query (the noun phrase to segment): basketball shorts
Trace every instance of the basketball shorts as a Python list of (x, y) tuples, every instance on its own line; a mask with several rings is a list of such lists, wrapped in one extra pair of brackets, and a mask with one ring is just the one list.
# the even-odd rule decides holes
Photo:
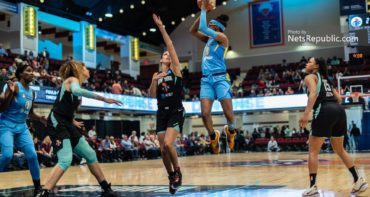
[(183, 107), (175, 108), (168, 108), (164, 107), (157, 110), (156, 130), (157, 134), (165, 133), (168, 127), (169, 128), (173, 128), (177, 131), (181, 133), (182, 131), (183, 126), (185, 118), (185, 111)]
[(233, 95), (232, 93), (230, 80), (228, 79), (227, 74), (223, 74), (223, 75), (212, 76), (212, 75), (207, 76), (203, 76), (201, 79), (200, 94), (200, 99), (207, 99), (214, 100), (216, 99), (220, 101), (224, 99), (231, 99)]
[(342, 137), (346, 134), (347, 130), (347, 122), (346, 113), (343, 107), (337, 103), (333, 102), (326, 102), (328, 103), (323, 103), (318, 106), (314, 112), (311, 127), (312, 130), (311, 135), (317, 137)]

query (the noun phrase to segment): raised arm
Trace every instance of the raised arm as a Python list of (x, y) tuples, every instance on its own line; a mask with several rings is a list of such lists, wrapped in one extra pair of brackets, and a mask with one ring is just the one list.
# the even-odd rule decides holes
[(205, 5), (207, 2), (207, 0), (203, 0), (201, 11), (200, 19), (199, 30), (201, 32), (205, 35), (209, 37), (213, 38), (219, 42), (225, 47), (229, 46), (228, 45), (228, 40), (227, 36), (223, 33), (219, 32), (217, 32), (213, 30), (207, 26), (207, 21), (206, 16), (207, 12), (205, 6)]
[(208, 37), (198, 31), (200, 19), (200, 17), (198, 17), (193, 24), (189, 30), (190, 33), (194, 36), (200, 40), (204, 42), (207, 42), (208, 41)]
[(156, 16), (158, 15), (153, 14), (153, 19), (161, 33), (171, 58), (171, 64), (174, 72), (176, 76), (181, 77), (182, 77), (181, 71), (180, 68), (180, 63), (174, 46), (172, 41), (164, 27), (160, 17)]

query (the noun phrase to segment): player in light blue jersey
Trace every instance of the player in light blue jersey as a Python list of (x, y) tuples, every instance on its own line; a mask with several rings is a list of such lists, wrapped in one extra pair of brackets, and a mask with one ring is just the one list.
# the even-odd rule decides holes
[(224, 126), (224, 131), (227, 135), (229, 148), (232, 152), (234, 148), (234, 140), (236, 133), (232, 103), (232, 96), (230, 80), (226, 70), (225, 57), (229, 44), (228, 38), (224, 33), (228, 20), (228, 16), (222, 15), (217, 18), (210, 21), (207, 27), (206, 10), (205, 6), (208, 2), (208, 0), (203, 0), (202, 4), (200, 17), (195, 21), (190, 30), (193, 35), (202, 41), (207, 43), (203, 51), (202, 66), (202, 74), (200, 95), (201, 103), (201, 109), (203, 122), (211, 139), (211, 147), (214, 154), (218, 154), (220, 150), (219, 142), (220, 132), (214, 129), (211, 115), (211, 111), (214, 100), (217, 99), (220, 101), (225, 116), (228, 124)]
[(1, 102), (0, 107), (1, 114), (0, 119), (0, 140), (2, 155), (0, 162), (0, 172), (5, 171), (7, 166), (13, 157), (13, 150), (14, 146), (18, 147), (24, 152), (31, 174), (34, 184), (35, 189), (34, 194), (35, 195), (41, 190), (40, 179), (40, 169), (32, 137), (26, 123), (26, 119), (29, 118), (40, 121), (46, 124), (46, 118), (36, 115), (33, 110), (33, 103), (35, 95), (29, 85), (33, 78), (33, 70), (31, 66), (24, 64), (18, 66), (16, 72), (16, 76), (19, 81), (17, 82), (8, 81), (5, 91), (1, 94), (0, 99)]

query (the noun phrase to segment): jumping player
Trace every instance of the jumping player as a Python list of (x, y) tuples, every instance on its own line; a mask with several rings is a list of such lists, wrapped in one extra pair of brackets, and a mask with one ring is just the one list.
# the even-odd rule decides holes
[(229, 148), (232, 152), (234, 149), (234, 140), (236, 133), (233, 110), (231, 86), (229, 77), (226, 71), (225, 56), (227, 52), (229, 42), (227, 37), (224, 33), (226, 26), (227, 26), (228, 16), (222, 15), (215, 19), (211, 20), (207, 27), (207, 22), (206, 15), (207, 11), (205, 6), (208, 2), (208, 0), (203, 0), (201, 10), (201, 15), (194, 23), (190, 29), (190, 32), (197, 38), (206, 43), (203, 53), (202, 66), (202, 74), (200, 95), (201, 103), (201, 109), (203, 122), (211, 139), (211, 147), (214, 154), (218, 154), (220, 151), (219, 141), (220, 133), (218, 130), (214, 130), (211, 114), (212, 105), (215, 99), (218, 99), (221, 103), (222, 108), (227, 120), (227, 125), (224, 126), (224, 131), (227, 135)]
[(181, 133), (184, 120), (184, 108), (182, 104), (183, 93), (182, 80), (182, 75), (180, 69), (180, 63), (175, 49), (169, 36), (164, 27), (160, 18), (153, 13), (153, 19), (162, 35), (168, 51), (163, 52), (160, 62), (161, 64), (161, 73), (154, 73), (151, 85), (149, 89), (150, 95), (152, 98), (156, 97), (158, 105), (157, 118), (157, 131), (163, 162), (168, 174), (169, 180), (169, 191), (173, 195), (182, 183), (182, 175), (181, 173), (176, 150), (174, 144), (178, 134)]
[(305, 77), (305, 82), (308, 88), (308, 102), (305, 111), (300, 119), (300, 126), (304, 129), (307, 125), (310, 113), (313, 109), (312, 131), (309, 140), (309, 156), (308, 163), (310, 182), (310, 188), (303, 192), (303, 196), (315, 196), (319, 195), (318, 189), (316, 185), (316, 178), (318, 167), (318, 155), (325, 138), (330, 138), (333, 149), (349, 170), (354, 179), (354, 183), (352, 191), (353, 194), (357, 194), (363, 192), (368, 188), (368, 184), (363, 177), (359, 177), (353, 160), (346, 151), (343, 146), (344, 135), (346, 134), (347, 130), (346, 113), (344, 109), (340, 104), (341, 102), (341, 98), (337, 91), (333, 89), (329, 79), (328, 81), (327, 67), (323, 58), (317, 58), (311, 57), (306, 66), (306, 72), (310, 74)]

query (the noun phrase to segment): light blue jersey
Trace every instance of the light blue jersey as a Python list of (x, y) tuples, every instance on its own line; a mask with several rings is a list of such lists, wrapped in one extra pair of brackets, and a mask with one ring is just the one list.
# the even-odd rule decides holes
[(217, 73), (226, 73), (226, 65), (224, 60), (227, 49), (223, 46), (218, 43), (215, 39), (211, 38), (209, 38), (203, 52), (202, 65), (202, 74), (207, 76), (210, 75)]
[(1, 121), (5, 120), (10, 121), (14, 123), (24, 124), (25, 123), (29, 113), (32, 106), (33, 96), (33, 91), (30, 87), (27, 91), (20, 82), (16, 82), (16, 83), (18, 87), (18, 93), (14, 98), (7, 110), (2, 113), (0, 119)]

